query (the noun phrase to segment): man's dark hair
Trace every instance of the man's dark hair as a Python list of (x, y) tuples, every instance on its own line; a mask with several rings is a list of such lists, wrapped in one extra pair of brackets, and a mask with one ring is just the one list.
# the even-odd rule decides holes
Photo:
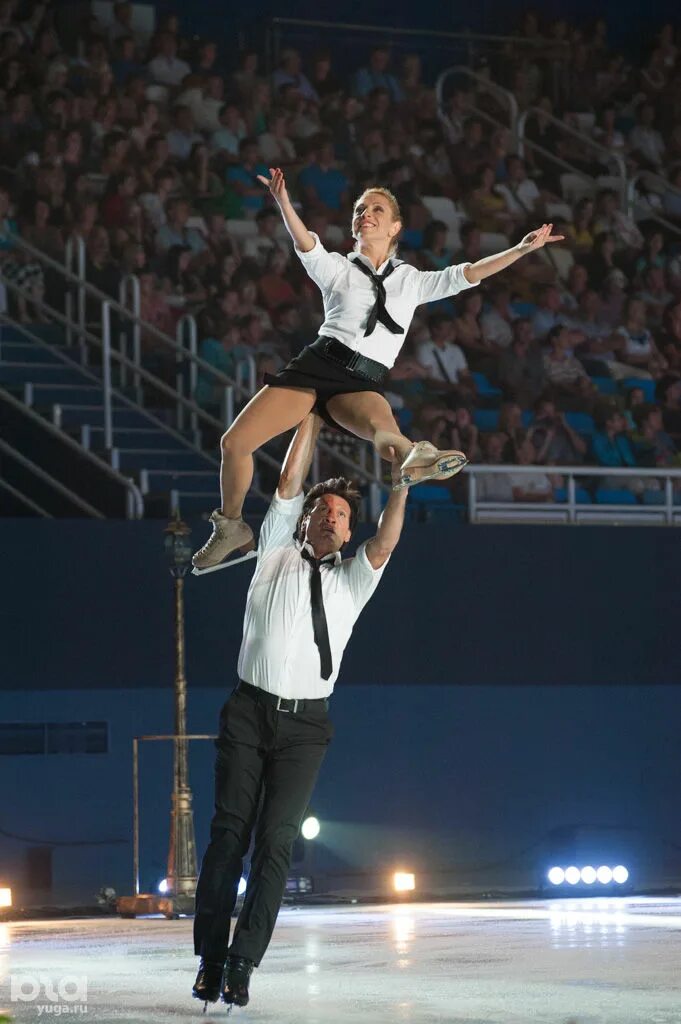
[(296, 528), (296, 536), (299, 537), (301, 526), (305, 518), (310, 514), (319, 498), (326, 494), (332, 494), (343, 498), (348, 504), (350, 508), (350, 529), (353, 531), (358, 518), (361, 494), (352, 482), (343, 477), (327, 479), (315, 485), (308, 492), (305, 498), (302, 510)]
[(659, 407), (655, 403), (643, 402), (633, 407), (631, 411), (634, 421), (638, 429), (641, 430), (645, 427), (646, 422), (652, 413), (658, 411)]
[(546, 341), (547, 345), (551, 345), (563, 332), (565, 329), (565, 325), (559, 323), (551, 327), (546, 336)]
[(452, 322), (452, 317), (445, 313), (441, 312), (436, 312), (428, 316), (427, 322), (428, 330), (432, 333), (444, 324)]

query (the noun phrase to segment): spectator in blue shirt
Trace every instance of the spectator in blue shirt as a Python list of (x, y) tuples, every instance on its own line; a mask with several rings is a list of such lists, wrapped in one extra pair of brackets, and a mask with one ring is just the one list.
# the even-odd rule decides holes
[(280, 67), (274, 73), (272, 77), (272, 83), (275, 95), (282, 86), (293, 85), (301, 97), (314, 103), (319, 103), (319, 96), (307, 77), (302, 72), (300, 54), (294, 49), (285, 49), (282, 54)]
[(316, 160), (300, 173), (298, 183), (307, 206), (315, 210), (322, 210), (332, 215), (337, 214), (346, 205), (349, 182), (346, 176), (335, 165), (335, 157), (333, 143), (324, 139), (319, 146)]
[(626, 424), (624, 417), (615, 407), (607, 411), (601, 429), (595, 431), (592, 438), (592, 449), (595, 460), (598, 465), (616, 468), (634, 467), (636, 462), (631, 444), (625, 432)]
[(403, 91), (396, 77), (387, 71), (390, 61), (390, 50), (384, 46), (377, 46), (371, 51), (368, 67), (360, 69), (356, 74), (354, 92), (359, 98), (364, 98), (376, 88), (384, 88), (389, 92), (392, 102), (401, 104), (404, 100)]
[(258, 161), (258, 144), (254, 138), (249, 137), (242, 140), (239, 146), (240, 163), (230, 167), (227, 171), (226, 178), (241, 201), (244, 214), (249, 217), (253, 217), (263, 208), (266, 193), (263, 187), (258, 184), (257, 179), (258, 174), (269, 178), (270, 172), (266, 166)]

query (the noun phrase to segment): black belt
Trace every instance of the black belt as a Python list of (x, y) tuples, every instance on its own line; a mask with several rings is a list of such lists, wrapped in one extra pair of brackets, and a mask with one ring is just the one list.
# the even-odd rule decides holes
[(327, 698), (313, 699), (294, 699), (280, 697), (239, 679), (234, 692), (242, 692), (258, 702), (274, 707), (277, 711), (289, 712), (328, 709), (328, 702)]
[(382, 384), (388, 374), (388, 368), (382, 363), (365, 356), (353, 350), (335, 338), (321, 336), (311, 344), (310, 348), (323, 355), (328, 359), (341, 365), (358, 376), (376, 383)]

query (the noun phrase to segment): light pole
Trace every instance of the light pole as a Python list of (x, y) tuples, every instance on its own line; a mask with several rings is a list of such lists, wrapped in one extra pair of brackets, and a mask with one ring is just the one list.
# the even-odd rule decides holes
[[(174, 583), (174, 630), (175, 652), (174, 701), (174, 732), (172, 736), (142, 736), (133, 740), (133, 756), (135, 895), (119, 897), (116, 904), (119, 914), (128, 918), (143, 914), (160, 913), (169, 918), (193, 913), (197, 880), (197, 864), (191, 792), (188, 782), (188, 752), (186, 722), (187, 687), (185, 671), (184, 596), (184, 579), (190, 569), (192, 550), (189, 540), (191, 529), (176, 515), (166, 528), (164, 545)], [(139, 893), (139, 857), (138, 742), (140, 740), (173, 740), (174, 749), (169, 850), (165, 888), (162, 893)], [(211, 737), (190, 737), (206, 739)]]
[(188, 782), (186, 727), (186, 710), (187, 688), (185, 671), (184, 598), (184, 579), (191, 566), (192, 547), (189, 542), (190, 528), (176, 515), (165, 530), (165, 548), (174, 582), (175, 662), (174, 696), (175, 704), (174, 776), (171, 811), (170, 839), (167, 874), (167, 895), (173, 897), (176, 912), (192, 912), (197, 883), (197, 864), (191, 792)]

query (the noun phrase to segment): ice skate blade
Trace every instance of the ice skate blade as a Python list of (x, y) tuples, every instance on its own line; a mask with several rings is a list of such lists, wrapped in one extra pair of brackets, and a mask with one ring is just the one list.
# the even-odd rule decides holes
[[(245, 553), (236, 559), (229, 556), (224, 560), (216, 565), (201, 569), (194, 567), (191, 572), (192, 575), (201, 576), (231, 567), (251, 559), (257, 557), (257, 552), (253, 545), (246, 548)], [(240, 548), (239, 551), (244, 551), (244, 548)]]
[(448, 479), (457, 474), (468, 465), (468, 459), (462, 460), (456, 458), (439, 460), (423, 474), (416, 473), (413, 475), (409, 473), (405, 473), (401, 478), (399, 482), (393, 485), (393, 490), (398, 491), (422, 483), (432, 480), (441, 480)]

